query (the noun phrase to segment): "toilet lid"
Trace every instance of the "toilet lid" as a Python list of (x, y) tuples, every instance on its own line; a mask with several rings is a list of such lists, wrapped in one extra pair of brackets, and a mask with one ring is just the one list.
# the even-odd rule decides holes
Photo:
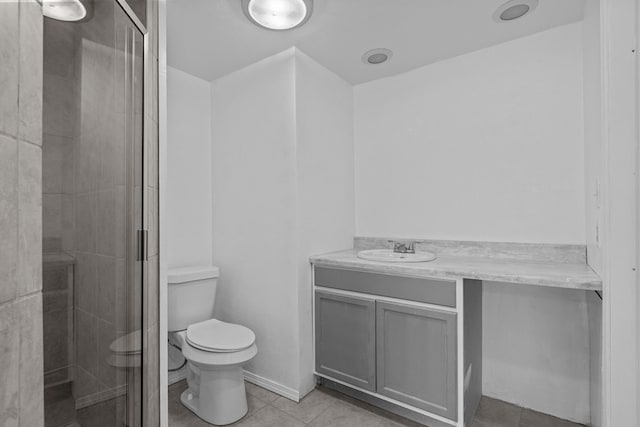
[(255, 341), (255, 335), (253, 331), (246, 327), (240, 325), (223, 322), (215, 319), (211, 319), (188, 326), (186, 336), (187, 342), (194, 347), (205, 351), (220, 352), (232, 352), (241, 350), (250, 347)]

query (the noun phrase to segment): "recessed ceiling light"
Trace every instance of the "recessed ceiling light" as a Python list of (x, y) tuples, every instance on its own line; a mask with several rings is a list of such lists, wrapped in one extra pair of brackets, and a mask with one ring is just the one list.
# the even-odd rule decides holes
[(368, 51), (364, 53), (362, 57), (362, 61), (366, 64), (376, 65), (381, 64), (390, 60), (394, 53), (391, 50), (383, 48), (377, 48)]
[(80, 0), (42, 0), (42, 12), (44, 16), (61, 21), (79, 21), (85, 18), (87, 14), (86, 8), (85, 7)]
[(504, 23), (513, 21), (523, 17), (533, 11), (538, 6), (538, 0), (511, 0), (499, 7), (493, 15), (493, 19), (498, 22)]
[(244, 13), (250, 21), (259, 26), (273, 30), (289, 30), (301, 26), (310, 18), (313, 7), (313, 0), (242, 0), (242, 8)]

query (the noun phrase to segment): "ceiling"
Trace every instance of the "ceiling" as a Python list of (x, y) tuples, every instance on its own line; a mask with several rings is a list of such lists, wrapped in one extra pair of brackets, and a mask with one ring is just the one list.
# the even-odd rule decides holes
[[(533, 12), (520, 19), (507, 23), (496, 23), (491, 16), (506, 0), (315, 0), (313, 16), (305, 25), (297, 29), (279, 32), (262, 29), (249, 22), (241, 10), (241, 0), (167, 0), (167, 53), (169, 65), (201, 78), (211, 81), (293, 46), (298, 48), (352, 84), (358, 84), (407, 71), (425, 65), (583, 19), (584, 0), (539, 0), (539, 5)], [(387, 48), (393, 51), (392, 60), (379, 65), (364, 64), (361, 59), (364, 52), (374, 48)]]

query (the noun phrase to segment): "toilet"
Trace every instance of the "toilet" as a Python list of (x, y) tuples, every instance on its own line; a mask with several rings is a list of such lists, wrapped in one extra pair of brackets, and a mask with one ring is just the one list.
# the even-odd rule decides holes
[(198, 417), (211, 424), (220, 425), (230, 424), (242, 418), (248, 410), (242, 366), (253, 358), (257, 353), (256, 336), (248, 327), (216, 320), (213, 316), (219, 268), (207, 266), (170, 269), (168, 275), (168, 329), (173, 341), (180, 347), (187, 362), (187, 375), (188, 389), (181, 394), (181, 402)]

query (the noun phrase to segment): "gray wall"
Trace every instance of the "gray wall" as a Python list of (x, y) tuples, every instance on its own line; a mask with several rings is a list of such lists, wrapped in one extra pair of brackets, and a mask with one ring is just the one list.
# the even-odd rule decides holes
[(0, 367), (0, 422), (4, 426), (38, 427), (43, 425), (42, 301), (42, 219), (41, 159), (42, 127), (42, 19), (41, 8), (35, 0), (0, 2)]

